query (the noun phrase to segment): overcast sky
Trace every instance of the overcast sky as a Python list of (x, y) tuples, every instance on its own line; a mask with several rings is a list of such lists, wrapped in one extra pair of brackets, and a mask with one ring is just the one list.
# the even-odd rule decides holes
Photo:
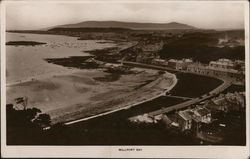
[(7, 29), (37, 29), (46, 28), (52, 26), (79, 22), (91, 20), (103, 21), (107, 20), (137, 22), (154, 22), (158, 23), (179, 22), (194, 26), (199, 28), (212, 29), (228, 28), (233, 29), (244, 28), (244, 7), (242, 3), (226, 3), (222, 2), (218, 3), (212, 2), (173, 2), (174, 1), (166, 3), (109, 3), (100, 3), (95, 2), (89, 3), (33, 3), (6, 3), (6, 17)]

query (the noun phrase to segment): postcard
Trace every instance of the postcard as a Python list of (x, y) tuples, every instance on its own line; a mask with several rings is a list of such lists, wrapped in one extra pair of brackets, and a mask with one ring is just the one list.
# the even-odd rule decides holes
[(23, 1), (2, 1), (1, 6), (1, 150), (2, 157), (58, 157), (127, 158), (249, 158), (249, 1), (157, 1), (130, 0), (122, 1)]

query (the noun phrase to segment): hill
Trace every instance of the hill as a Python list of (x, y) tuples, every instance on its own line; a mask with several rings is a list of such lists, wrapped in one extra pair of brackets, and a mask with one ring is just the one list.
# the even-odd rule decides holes
[(243, 30), (239, 30), (237, 31), (228, 31), (209, 33), (196, 33), (184, 34), (182, 38), (173, 39), (163, 46), (163, 48), (157, 53), (159, 54), (161, 58), (172, 58), (176, 59), (189, 58), (195, 59), (193, 60), (198, 61), (205, 63), (209, 63), (209, 61), (216, 60), (220, 58), (225, 58), (234, 60), (235, 59), (244, 60), (245, 58), (245, 49), (244, 45), (239, 45), (238, 43), (233, 47), (226, 46), (226, 45), (222, 47), (218, 47), (218, 42), (221, 37), (229, 37), (230, 41), (235, 43), (238, 39), (243, 39), (244, 37), (244, 32)]
[(43, 30), (49, 30), (55, 28), (125, 28), (137, 30), (158, 30), (177, 29), (198, 29), (194, 27), (189, 25), (175, 22), (167, 23), (145, 23), (129, 22), (111, 21), (86, 21), (78, 23), (62, 25), (51, 27)]
[(56, 32), (68, 32), (66, 31), (71, 32), (88, 32), (86, 33), (95, 32), (99, 32), (103, 33), (110, 32), (121, 32), (132, 31), (131, 29), (123, 28), (103, 28), (93, 27), (89, 27), (73, 28), (67, 28), (61, 27), (57, 27), (55, 28), (50, 29), (47, 31)]

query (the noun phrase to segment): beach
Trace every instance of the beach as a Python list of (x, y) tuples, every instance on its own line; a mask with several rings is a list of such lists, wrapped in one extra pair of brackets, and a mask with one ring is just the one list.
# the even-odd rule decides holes
[(8, 38), (13, 38), (16, 40), (32, 40), (46, 43), (45, 45), (33, 46), (7, 46), (7, 85), (7, 103), (15, 103), (15, 98), (26, 96), (28, 99), (28, 107), (35, 107), (50, 115), (53, 124), (60, 122), (65, 122), (96, 115), (107, 112), (128, 108), (163, 95), (167, 91), (171, 90), (175, 85), (177, 81), (175, 75), (170, 73), (160, 74), (156, 70), (136, 68), (131, 69), (132, 73), (124, 74), (110, 73), (106, 72), (104, 68), (86, 69), (82, 69), (71, 67), (66, 67), (47, 62), (45, 59), (49, 59), (65, 58), (66, 62), (71, 57), (89, 56), (84, 50), (98, 49), (112, 47), (116, 44), (105, 43), (97, 41), (86, 40), (77, 41), (75, 37), (70, 37), (54, 35), (41, 35), (17, 34), (13, 33)]

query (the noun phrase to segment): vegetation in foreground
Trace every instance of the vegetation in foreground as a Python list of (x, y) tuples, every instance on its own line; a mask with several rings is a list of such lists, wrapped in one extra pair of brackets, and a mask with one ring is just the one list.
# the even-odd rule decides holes
[[(217, 141), (215, 142), (203, 141), (196, 137), (195, 133), (187, 132), (183, 133), (174, 129), (168, 129), (165, 124), (161, 122), (154, 124), (137, 124), (131, 123), (125, 119), (134, 112), (131, 110), (126, 110), (91, 120), (90, 121), (67, 126), (60, 123), (54, 125), (50, 125), (50, 119), (49, 115), (41, 113), (40, 109), (34, 108), (30, 108), (22, 110), (18, 110), (14, 109), (12, 104), (7, 104), (7, 144), (10, 145), (143, 145), (197, 145), (201, 144), (208, 145), (245, 145), (246, 138), (245, 129), (246, 131), (245, 122), (245, 111), (237, 112), (230, 112), (226, 113), (218, 112), (213, 117), (218, 119), (210, 125), (202, 126), (203, 137), (208, 138), (207, 132), (214, 133), (210, 136)], [(51, 126), (51, 128), (47, 130), (41, 129), (47, 126)], [(226, 127), (220, 127), (221, 123), (225, 123)]]
[(8, 104), (6, 105), (7, 127), (7, 145), (12, 144), (10, 145), (31, 144), (40, 143), (44, 135), (43, 128), (49, 126), (51, 121), (50, 116), (47, 114), (41, 113), (41, 110), (36, 108), (29, 108), (20, 110), (16, 110), (13, 105), (14, 104)]

